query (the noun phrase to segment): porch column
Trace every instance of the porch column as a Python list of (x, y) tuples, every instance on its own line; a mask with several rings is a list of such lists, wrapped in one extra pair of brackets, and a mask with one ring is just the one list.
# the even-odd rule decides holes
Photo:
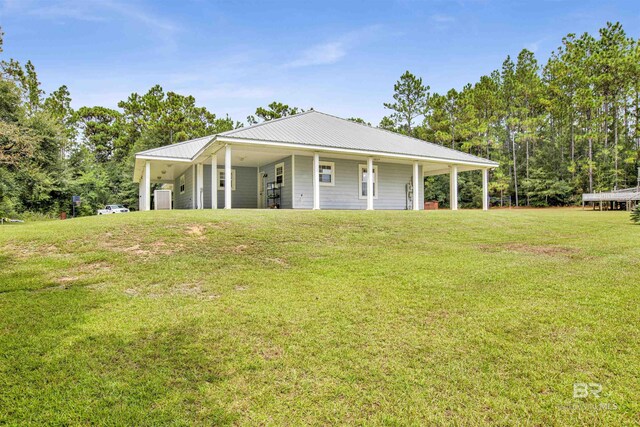
[(450, 210), (458, 210), (458, 194), (457, 171), (457, 166), (453, 164), (450, 168)]
[(231, 161), (231, 146), (226, 144), (225, 149), (225, 177), (224, 181), (225, 185), (224, 187), (225, 195), (225, 202), (224, 209), (231, 209), (232, 189), (231, 180), (232, 176)]
[(212, 209), (217, 209), (218, 184), (217, 181), (218, 174), (217, 167), (217, 153), (212, 155), (211, 162), (211, 191)]
[(483, 169), (482, 172), (482, 209), (486, 211), (487, 210), (489, 209), (489, 204), (488, 183), (488, 174), (489, 170), (487, 169)]
[(319, 154), (314, 152), (313, 163), (313, 171), (312, 175), (313, 183), (313, 210), (320, 210), (320, 198), (319, 189), (320, 185), (319, 178), (319, 167), (320, 169), (319, 160)]
[(144, 177), (144, 173), (139, 181), (139, 197), (138, 210), (143, 212), (144, 208), (144, 198), (145, 200), (144, 192), (145, 186)]
[(197, 174), (196, 175), (196, 209), (203, 209), (203, 198), (204, 178), (203, 174), (204, 166), (202, 163), (196, 165)]
[(420, 202), (419, 197), (420, 191), (419, 187), (420, 183), (419, 176), (419, 166), (418, 162), (414, 162), (413, 165), (413, 197), (412, 195), (413, 201), (413, 210), (420, 210)]
[(367, 163), (367, 210), (374, 210), (373, 204), (374, 198), (373, 190), (374, 186), (374, 173), (373, 158), (369, 157)]
[(151, 185), (150, 181), (151, 179), (150, 164), (149, 160), (145, 162), (144, 181), (144, 200), (143, 198), (144, 204), (144, 210), (150, 210), (150, 189)]

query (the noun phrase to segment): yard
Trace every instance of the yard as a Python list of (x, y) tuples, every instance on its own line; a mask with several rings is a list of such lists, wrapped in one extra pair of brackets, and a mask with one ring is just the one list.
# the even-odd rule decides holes
[[(548, 210), (430, 212), (192, 211), (150, 212), (0, 226), (0, 424), (225, 425), (381, 424), (386, 425), (450, 424), (537, 425), (628, 425), (640, 423), (640, 279), (640, 226), (630, 225), (628, 213), (552, 209)], [(590, 383), (588, 398), (574, 398), (574, 383)]]

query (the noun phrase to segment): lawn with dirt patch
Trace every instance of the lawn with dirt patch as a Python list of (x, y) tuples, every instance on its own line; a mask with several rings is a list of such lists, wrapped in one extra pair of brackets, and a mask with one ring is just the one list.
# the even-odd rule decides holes
[[(185, 211), (135, 213), (0, 227), (0, 424), (223, 425), (383, 424), (388, 425), (581, 425), (630, 425), (640, 423), (640, 311), (639, 306), (640, 226), (632, 226), (626, 213), (556, 209), (516, 211), (405, 212)], [(601, 384), (598, 398), (592, 385), (587, 398), (573, 398), (575, 383)]]

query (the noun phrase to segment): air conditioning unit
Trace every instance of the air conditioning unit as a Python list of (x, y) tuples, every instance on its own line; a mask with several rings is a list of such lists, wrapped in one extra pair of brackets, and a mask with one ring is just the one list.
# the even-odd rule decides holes
[(172, 210), (172, 190), (154, 190), (154, 210)]

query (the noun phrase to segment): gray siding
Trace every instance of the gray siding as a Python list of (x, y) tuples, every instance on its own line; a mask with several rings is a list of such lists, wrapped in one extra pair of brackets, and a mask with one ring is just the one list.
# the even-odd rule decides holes
[[(232, 208), (257, 208), (257, 193), (258, 189), (257, 182), (257, 168), (249, 167), (232, 167), (233, 170), (236, 170), (236, 190), (232, 192)], [(211, 208), (211, 173), (212, 169), (210, 165), (205, 164), (203, 173), (204, 179), (204, 209)], [(225, 201), (224, 194), (224, 190), (218, 190), (218, 208), (224, 208)], [(224, 170), (224, 165), (218, 165), (218, 171)], [(214, 183), (217, 187), (217, 178)]]
[(184, 193), (180, 194), (180, 177), (177, 178), (174, 183), (174, 202), (173, 209), (189, 209), (193, 208), (194, 195), (195, 189), (193, 185), (194, 179), (194, 166), (190, 166), (184, 173), (185, 179), (185, 189)]
[[(321, 156), (319, 160), (335, 162), (335, 186), (320, 186), (320, 209), (366, 209), (366, 199), (359, 199), (359, 164), (366, 164), (366, 159), (360, 161), (356, 160), (334, 159)], [(373, 162), (378, 168), (379, 181), (378, 186), (378, 198), (374, 200), (374, 209), (405, 209), (406, 205), (405, 194), (405, 185), (410, 181), (412, 174), (412, 165), (408, 164), (380, 163)], [(294, 204), (296, 208), (311, 209), (313, 205), (313, 185), (312, 180), (313, 158), (309, 156), (295, 156), (295, 185)], [(424, 199), (424, 185), (420, 185), (420, 200)], [(419, 208), (423, 208), (422, 202)]]
[[(284, 181), (281, 190), (281, 208), (288, 209), (292, 208), (292, 177), (293, 179), (292, 170), (292, 157), (290, 156), (266, 165), (265, 165), (260, 168), (260, 172), (268, 174), (265, 180), (266, 183), (275, 181), (275, 165), (279, 163), (284, 163)], [(264, 207), (268, 206), (266, 199), (266, 193), (263, 194), (264, 200)]]

